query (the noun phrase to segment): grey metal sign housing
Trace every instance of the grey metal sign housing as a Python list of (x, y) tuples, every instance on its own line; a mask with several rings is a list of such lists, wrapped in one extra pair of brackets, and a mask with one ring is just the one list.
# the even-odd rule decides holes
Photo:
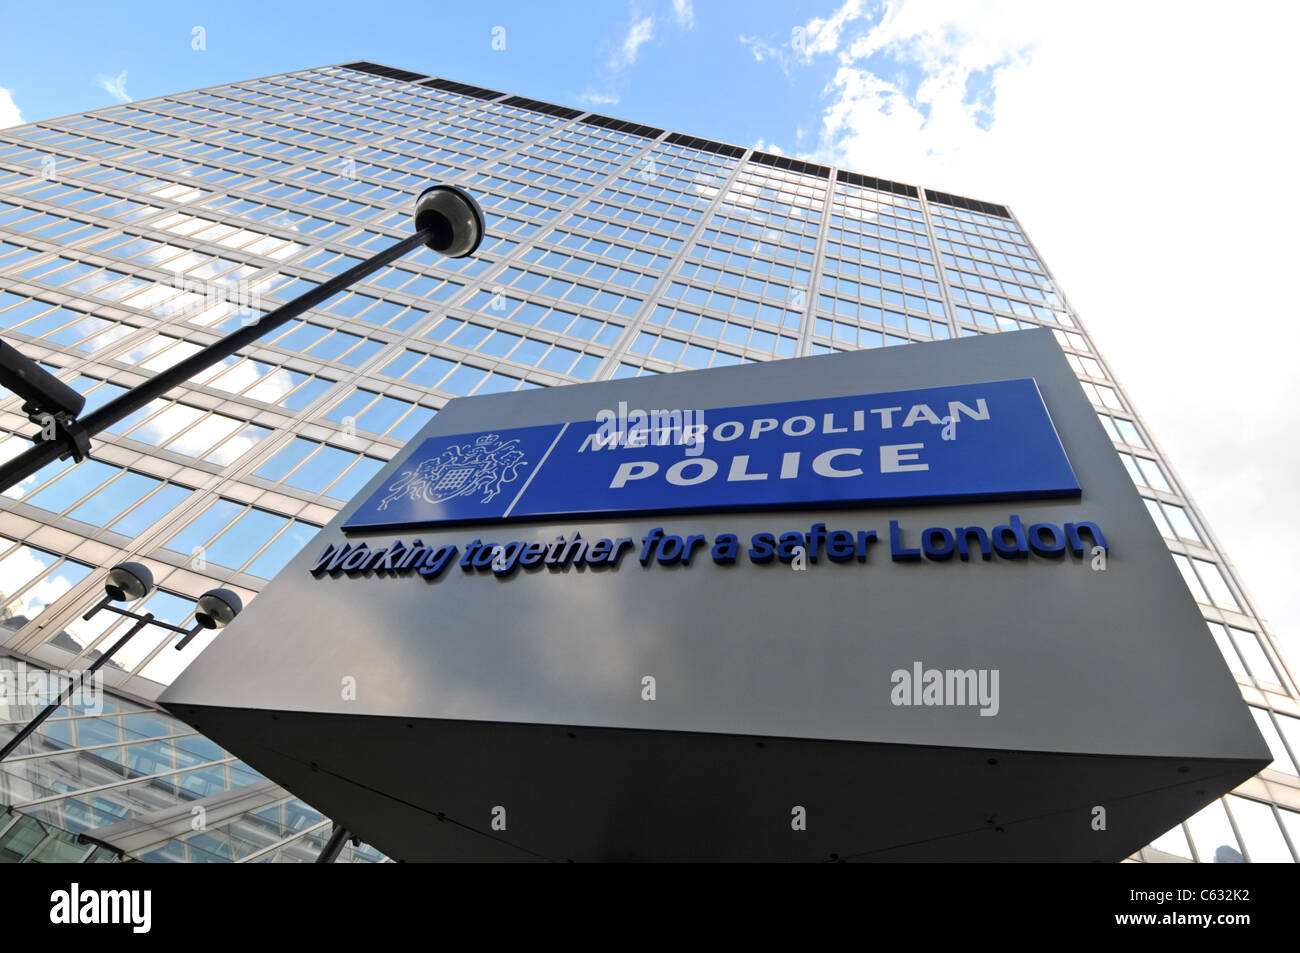
[[(452, 400), (162, 695), (164, 706), (375, 847), (400, 860), (1119, 860), (1266, 766), (1271, 757), (1166, 548), (1049, 330), (1038, 330), (727, 368)], [(1077, 498), (585, 518), (343, 532), (341, 527), (372, 492), (397, 480), (410, 453), (429, 437), (592, 420), (616, 407), (692, 410), (1028, 378), (1035, 380), (1083, 493)], [(922, 530), (1009, 526), (1014, 515), (1023, 527), (1091, 523), (1105, 535), (1104, 552), (1081, 530), (1079, 552), (1050, 553), (1050, 532), (1024, 557), (891, 559), (891, 525), (899, 548), (921, 550)], [(460, 563), (468, 544), (550, 543), (579, 531), (586, 541), (630, 539), (618, 565), (534, 565), (505, 574)], [(412, 547), (457, 547), (442, 572), (311, 572), (329, 546)], [(705, 538), (689, 565), (637, 558), (656, 528), (665, 536)], [(816, 525), (875, 541), (845, 560), (807, 558)], [(803, 533), (803, 557), (751, 560), (752, 539), (761, 534)], [(735, 564), (713, 561), (710, 549), (723, 533), (741, 542)], [(701, 455), (722, 451), (706, 438)]]

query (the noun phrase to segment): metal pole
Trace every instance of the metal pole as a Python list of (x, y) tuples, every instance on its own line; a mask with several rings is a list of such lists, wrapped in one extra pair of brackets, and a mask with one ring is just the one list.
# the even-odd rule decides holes
[[(347, 288), (356, 281), (428, 242), (433, 235), (434, 228), (417, 231), (310, 291), (268, 313), (253, 323), (215, 342), (107, 403), (71, 425), (72, 431), (84, 435), (83, 442), (174, 388), (309, 309)], [(71, 455), (73, 449), (71, 437), (60, 428), (56, 439), (37, 443), (0, 467), (0, 493), (20, 482), (55, 460)]]
[(331, 835), (315, 862), (319, 864), (335, 862), (347, 839), (351, 836), (348, 830), (341, 825), (335, 824)]
[(46, 720), (71, 697), (87, 676), (92, 675), (101, 667), (140, 630), (152, 622), (154, 618), (151, 613), (146, 613), (121, 637), (87, 669), (79, 676), (74, 677), (67, 689), (62, 692), (57, 700), (46, 707), (26, 725), (23, 729), (0, 750), (0, 761), (4, 760)]

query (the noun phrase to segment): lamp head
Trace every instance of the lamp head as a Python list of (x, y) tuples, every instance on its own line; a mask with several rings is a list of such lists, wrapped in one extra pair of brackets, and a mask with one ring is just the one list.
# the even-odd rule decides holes
[(128, 602), (135, 601), (147, 595), (152, 591), (154, 584), (151, 571), (140, 562), (124, 562), (113, 567), (109, 572), (105, 582), (105, 593), (114, 602)]
[(44, 424), (44, 415), (74, 418), (84, 409), (85, 397), (49, 373), (34, 360), (27, 357), (15, 348), (0, 340), (0, 385), (22, 398), (22, 410), (33, 423)]
[(467, 257), (477, 249), (485, 232), (484, 216), (475, 199), (466, 190), (450, 185), (437, 185), (424, 190), (417, 199), (414, 221), (416, 232), (427, 230), (431, 232), (425, 244), (434, 251), (451, 258)]
[(242, 609), (242, 601), (236, 593), (224, 588), (218, 588), (207, 592), (200, 596), (197, 602), (195, 617), (197, 623), (204, 628), (217, 629), (225, 627)]

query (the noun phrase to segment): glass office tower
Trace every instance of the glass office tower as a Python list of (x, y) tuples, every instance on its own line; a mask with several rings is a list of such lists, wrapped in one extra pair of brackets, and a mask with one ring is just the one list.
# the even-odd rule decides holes
[[(142, 606), (172, 624), (189, 624), (197, 595), (220, 584), (250, 599), (449, 398), (1050, 326), (1160, 530), (1276, 759), (1270, 768), (1140, 851), (1139, 860), (1291, 861), (1300, 856), (1300, 699), (1277, 646), (1216, 542), (1012, 213), (1005, 207), (372, 64), (352, 63), (211, 88), (0, 130), (0, 335), (85, 395), (89, 409), (408, 233), (415, 193), (437, 181), (465, 186), (482, 202), (489, 234), (475, 257), (440, 261), (427, 249), (395, 263), (110, 429), (97, 441), (91, 462), (52, 464), (0, 500), (0, 668), (15, 673), (84, 668), (123, 631), (120, 616), (81, 617), (100, 598), (105, 568), (128, 558), (148, 563), (160, 587)], [(175, 634), (145, 629), (105, 669), (107, 696), (63, 708), (0, 767), (0, 858), (249, 861), (314, 859), (330, 833), (330, 821), (150, 703), (211, 639), (210, 632), (177, 652)], [(34, 430), (13, 396), (0, 400), (0, 459), (19, 453)], [(0, 705), (0, 739), (11, 737), (38, 709), (12, 689)], [(362, 844), (345, 848), (342, 860), (383, 859)]]

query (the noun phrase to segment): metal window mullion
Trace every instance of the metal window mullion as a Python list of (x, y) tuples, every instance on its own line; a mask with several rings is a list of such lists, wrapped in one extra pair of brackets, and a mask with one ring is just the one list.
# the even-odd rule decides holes
[[(94, 752), (160, 741), (169, 742), (180, 738), (203, 737), (196, 731), (192, 730), (178, 734), (113, 742), (33, 753), (24, 755), (13, 755), (6, 759), (5, 764), (13, 764), (50, 758), (71, 753)], [(117, 717), (118, 713), (96, 715), (84, 714), (47, 720), (47, 724), (53, 721), (65, 722), (112, 717)], [(192, 769), (203, 765), (191, 765)]]
[(942, 295), (952, 338), (956, 339), (962, 336), (960, 327), (957, 320), (956, 307), (951, 291), (938, 242), (938, 235), (935, 229), (924, 189), (918, 189), (918, 199), (923, 217), (935, 269)]
[(234, 755), (227, 755), (227, 757), (199, 765), (194, 765), (155, 774), (123, 779), (107, 784), (84, 788), (13, 805), (15, 809), (22, 810), (49, 804), (70, 798), (77, 798), (113, 790), (134, 784), (168, 779), (180, 774), (216, 766), (222, 766), (227, 768), (238, 760)]
[[(45, 724), (51, 724), (65, 722), (72, 722), (80, 719), (144, 714), (149, 715), (157, 715), (161, 713), (159, 709), (142, 706), (138, 708), (93, 715), (80, 714), (76, 715), (53, 716), (46, 720)], [(31, 756), (23, 755), (14, 755), (6, 759), (6, 763), (20, 760), (25, 757), (46, 756), (44, 754)], [(0, 722), (0, 727), (11, 726), (20, 726), (28, 720), (24, 719), (21, 723), (17, 721), (8, 721)], [(184, 736), (182, 735), (167, 735), (158, 737), (162, 739)], [(121, 743), (109, 742), (102, 746), (106, 747)], [(57, 671), (52, 669), (45, 669), (42, 665), (35, 665), (47, 671)], [(185, 732), (184, 735), (197, 734), (197, 732)]]
[(0, 829), (0, 842), (2, 842), (6, 834), (25, 816), (15, 810), (9, 809), (8, 813), (9, 817), (8, 821)]
[(1230, 827), (1240, 848), (1243, 859), (1246, 863), (1252, 863), (1249, 847), (1238, 826), (1230, 805), (1228, 795), (1224, 794), (1220, 799), (1224, 812), (1228, 819)]
[[(649, 289), (637, 310), (628, 319), (623, 331), (609, 346), (609, 352), (594, 371), (591, 380), (608, 379), (618, 367), (622, 359), (628, 356), (628, 349), (647, 323), (656, 306), (661, 302), (665, 290), (672, 282), (685, 261), (734, 185), (745, 164), (749, 151), (733, 160), (734, 164), (728, 173), (723, 177), (716, 194), (702, 211), (699, 219), (683, 239), (680, 246), (672, 256), (662, 272)], [(632, 163), (628, 163), (614, 175), (621, 175)]]
[(267, 855), (330, 826), (333, 822), (327, 818), (314, 825), (293, 834), (233, 862), (236, 863), (249, 863), (254, 862)]
[(827, 178), (821, 218), (817, 232), (812, 264), (809, 268), (809, 275), (804, 314), (795, 352), (796, 357), (809, 355), (811, 351), (820, 294), (820, 282), (824, 265), (829, 232), (831, 228), (837, 183), (836, 178), (838, 167), (832, 167)]

